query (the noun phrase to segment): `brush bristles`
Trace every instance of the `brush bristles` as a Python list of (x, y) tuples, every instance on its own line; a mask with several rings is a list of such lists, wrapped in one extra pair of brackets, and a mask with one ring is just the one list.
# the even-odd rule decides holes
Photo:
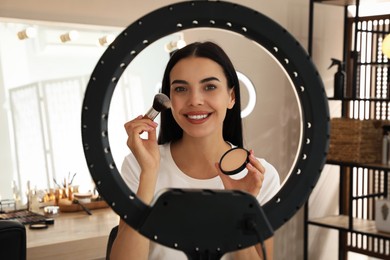
[(169, 97), (162, 93), (159, 93), (155, 95), (153, 103), (153, 109), (157, 111), (157, 112), (161, 112), (165, 110), (170, 108), (171, 106), (171, 102), (169, 98)]

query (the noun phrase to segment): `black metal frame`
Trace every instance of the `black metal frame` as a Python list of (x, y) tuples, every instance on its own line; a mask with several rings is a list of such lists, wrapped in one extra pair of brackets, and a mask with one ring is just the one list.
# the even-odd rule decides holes
[[(150, 206), (144, 204), (127, 186), (122, 179), (117, 169), (111, 153), (107, 130), (107, 123), (110, 101), (116, 85), (124, 70), (138, 54), (151, 43), (165, 36), (185, 29), (198, 28), (218, 28), (238, 33), (262, 45), (278, 62), (293, 83), (302, 109), (303, 136), (298, 159), (288, 179), (274, 198), (262, 207), (256, 206), (254, 219), (261, 219), (255, 223), (262, 225), (256, 228), (256, 232), (243, 237), (237, 237), (224, 233), (219, 234), (219, 242), (228, 244), (225, 248), (191, 248), (199, 252), (214, 252), (218, 249), (222, 253), (240, 248), (240, 245), (250, 246), (272, 235), (272, 231), (277, 229), (293, 216), (307, 200), (319, 177), (326, 158), (329, 139), (329, 116), (328, 105), (322, 81), (309, 56), (294, 37), (276, 22), (256, 11), (240, 5), (221, 1), (185, 1), (158, 9), (146, 15), (126, 28), (107, 49), (95, 67), (87, 87), (82, 109), (82, 135), (84, 151), (89, 169), (98, 190), (115, 212), (128, 224), (149, 238), (159, 243), (181, 250), (183, 236), (176, 238), (178, 242), (173, 244), (165, 238), (165, 234), (156, 234), (163, 224), (150, 230), (149, 219), (160, 203), (165, 204), (164, 197), (171, 199), (181, 196), (200, 196), (205, 204), (217, 201), (227, 193), (235, 194), (235, 190), (228, 192), (196, 190), (189, 191), (185, 190), (168, 190), (157, 199), (156, 203)], [(220, 216), (229, 212), (228, 207), (219, 207), (216, 214), (208, 214), (209, 224), (220, 220)], [(190, 223), (178, 223), (174, 229), (184, 225), (196, 225), (195, 215)], [(190, 210), (190, 203), (183, 203), (179, 210), (184, 211)], [(250, 196), (240, 196), (253, 207)], [(261, 213), (263, 208), (266, 217), (263, 223)], [(240, 231), (245, 233), (245, 228), (237, 227)], [(246, 212), (242, 212), (242, 219), (245, 219)], [(167, 214), (175, 215), (173, 211), (167, 211)], [(207, 231), (203, 237), (208, 237)], [(266, 225), (268, 219), (270, 226)]]

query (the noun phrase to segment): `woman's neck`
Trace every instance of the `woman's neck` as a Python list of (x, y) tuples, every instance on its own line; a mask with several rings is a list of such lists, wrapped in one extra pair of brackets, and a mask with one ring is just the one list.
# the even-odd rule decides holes
[(215, 177), (217, 174), (215, 167), (215, 162), (218, 162), (223, 153), (230, 149), (230, 145), (221, 138), (217, 140), (215, 138), (211, 139), (199, 138), (194, 138), (183, 136), (184, 137), (171, 145), (171, 151), (173, 159), (181, 171), (191, 177), (199, 179), (207, 179)]

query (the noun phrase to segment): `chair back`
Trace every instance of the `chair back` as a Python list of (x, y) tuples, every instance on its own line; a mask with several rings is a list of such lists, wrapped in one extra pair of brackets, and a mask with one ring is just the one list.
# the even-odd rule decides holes
[(26, 260), (26, 233), (25, 226), (18, 221), (10, 220), (0, 220), (0, 259), (21, 260)]
[(110, 260), (110, 255), (112, 246), (115, 239), (117, 235), (118, 230), (118, 226), (115, 226), (111, 231), (109, 235), (107, 246), (106, 255), (106, 260)]

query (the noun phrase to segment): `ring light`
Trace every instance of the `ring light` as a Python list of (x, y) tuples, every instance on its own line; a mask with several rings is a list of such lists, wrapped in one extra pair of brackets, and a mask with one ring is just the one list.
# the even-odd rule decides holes
[[(195, 252), (218, 252), (217, 258), (226, 252), (252, 245), (272, 236), (272, 231), (277, 229), (293, 216), (307, 200), (319, 177), (326, 159), (329, 139), (329, 113), (324, 89), (320, 77), (307, 53), (288, 32), (274, 21), (256, 11), (237, 4), (217, 1), (185, 1), (158, 9), (146, 15), (126, 28), (109, 46), (98, 62), (92, 74), (87, 87), (82, 108), (82, 136), (85, 156), (89, 170), (99, 192), (115, 212), (128, 224), (150, 239), (162, 244), (184, 251), (189, 255), (188, 250)], [(258, 43), (274, 57), (285, 71), (294, 86), (302, 111), (303, 131), (301, 144), (298, 157), (290, 175), (278, 193), (262, 207), (248, 195), (236, 191), (168, 190), (162, 193), (151, 207), (145, 204), (129, 189), (120, 176), (111, 153), (107, 130), (109, 106), (116, 85), (124, 70), (139, 53), (151, 43), (167, 35), (186, 29), (203, 28), (217, 28), (238, 33)], [(182, 218), (190, 222), (192, 216), (175, 216), (172, 212), (176, 210), (181, 214), (193, 213), (190, 208), (197, 204), (200, 210), (205, 204), (208, 211), (214, 205), (212, 201), (225, 205), (222, 210), (234, 215), (230, 208), (241, 207), (238, 212), (246, 211), (247, 216), (253, 216), (264, 211), (266, 218), (249, 217), (250, 221), (255, 220), (258, 225), (257, 234), (244, 231), (227, 238), (232, 244), (222, 241), (224, 237), (211, 235), (211, 231), (202, 237), (196, 233), (199, 227), (188, 230), (195, 245), (185, 239), (182, 230), (174, 230)], [(238, 225), (233, 218), (228, 220), (229, 227)], [(170, 217), (162, 217), (158, 210), (167, 211)], [(215, 240), (222, 239), (214, 243), (206, 238), (211, 236)], [(208, 219), (213, 218), (213, 214), (203, 213)], [(170, 228), (163, 232), (158, 232), (165, 227)], [(221, 232), (228, 230), (220, 226)], [(156, 223), (165, 220), (170, 223)], [(165, 236), (166, 232), (170, 232), (171, 236)], [(240, 225), (246, 225), (245, 219)], [(211, 243), (213, 248), (207, 248)], [(212, 229), (214, 233), (220, 231)], [(240, 206), (245, 201), (245, 206)]]
[(256, 93), (255, 88), (253, 84), (249, 78), (244, 74), (238, 71), (236, 71), (238, 79), (242, 82), (248, 93), (248, 103), (245, 108), (241, 109), (241, 117), (244, 118), (251, 114), (254, 109), (256, 105)]

